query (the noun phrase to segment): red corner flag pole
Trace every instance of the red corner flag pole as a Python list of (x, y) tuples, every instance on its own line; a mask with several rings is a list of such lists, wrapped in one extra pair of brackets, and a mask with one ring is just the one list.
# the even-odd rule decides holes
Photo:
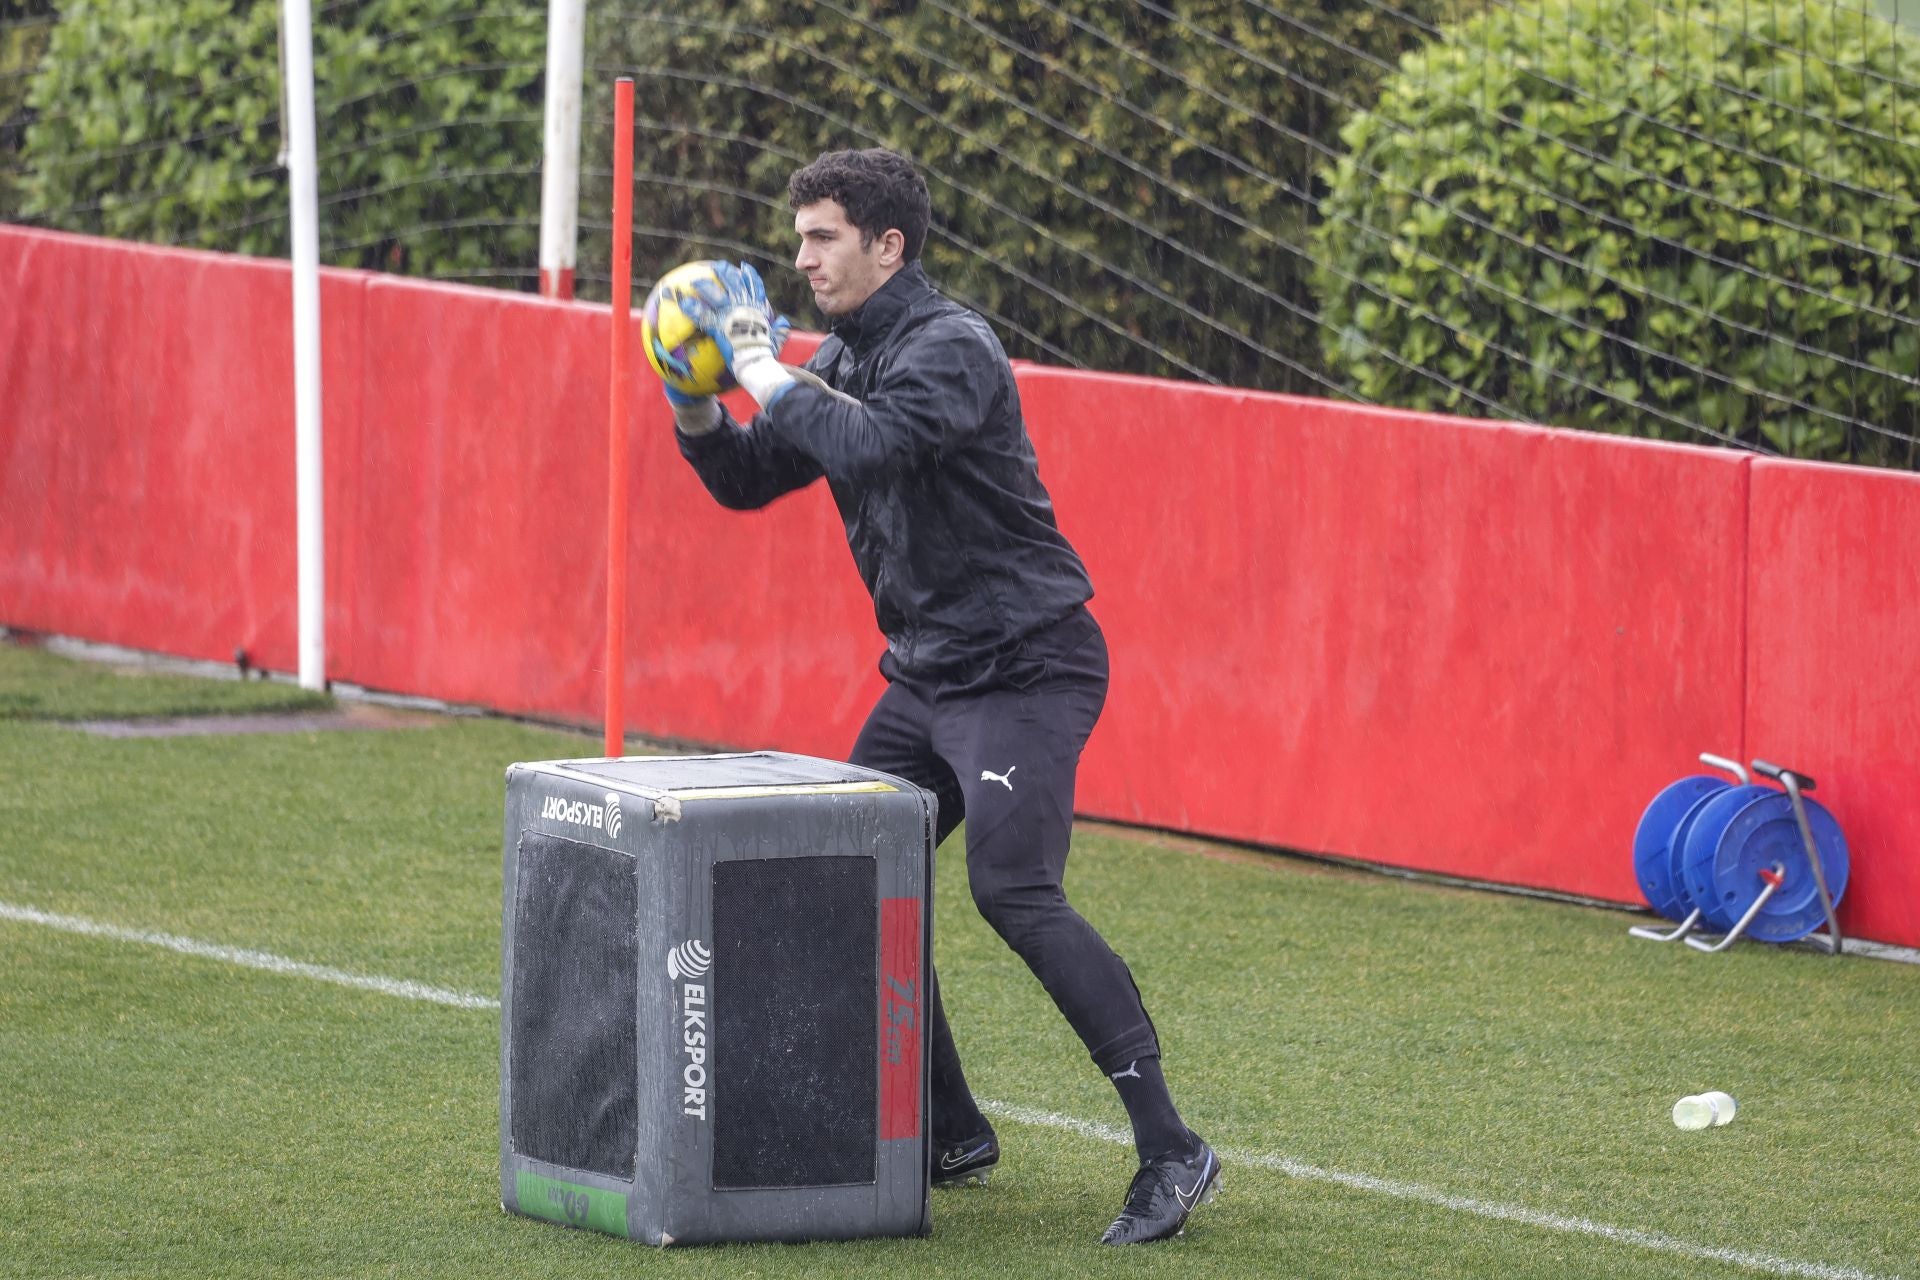
[(628, 354), (630, 335), (632, 244), (633, 79), (624, 76), (616, 81), (615, 93), (610, 372), (609, 395), (609, 480), (604, 754), (610, 758), (624, 754), (624, 631), (628, 529), (629, 407), (631, 403)]

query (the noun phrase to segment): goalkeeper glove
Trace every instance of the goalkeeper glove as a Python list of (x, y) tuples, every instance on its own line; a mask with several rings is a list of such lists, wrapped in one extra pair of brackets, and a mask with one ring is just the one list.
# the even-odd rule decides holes
[(792, 371), (778, 362), (777, 353), (792, 326), (788, 320), (772, 311), (760, 276), (750, 264), (716, 263), (713, 278), (697, 280), (675, 291), (675, 301), (690, 321), (715, 341), (735, 379), (764, 408), (768, 408), (796, 382)]
[(716, 429), (721, 424), (721, 413), (717, 398), (710, 396), (693, 396), (679, 391), (662, 382), (663, 391), (674, 415), (676, 427), (682, 434), (691, 437), (704, 435)]

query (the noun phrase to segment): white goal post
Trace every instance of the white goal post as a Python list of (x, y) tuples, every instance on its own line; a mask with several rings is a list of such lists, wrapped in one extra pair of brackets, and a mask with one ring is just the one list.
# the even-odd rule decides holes
[(573, 295), (576, 254), (584, 37), (585, 0), (549, 0), (548, 16), (540, 227), (539, 272), (540, 294), (546, 298), (570, 299)]
[(317, 156), (310, 0), (281, 0), (281, 30), (285, 140), (284, 158), (289, 174), (294, 361), (299, 684), (315, 691), (326, 688), (322, 417), (318, 257)]
[[(289, 177), (294, 364), (298, 634), (298, 679), (303, 688), (326, 688), (324, 500), (316, 131), (311, 0), (280, 0), (283, 158)], [(585, 0), (549, 0), (539, 263), (541, 295), (553, 298), (572, 298), (576, 250)]]

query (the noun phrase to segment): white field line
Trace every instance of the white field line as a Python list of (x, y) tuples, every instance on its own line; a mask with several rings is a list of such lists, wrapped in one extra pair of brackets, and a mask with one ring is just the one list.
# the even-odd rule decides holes
[[(1660, 1233), (1624, 1227), (1507, 1204), (1452, 1195), (1420, 1184), (1318, 1167), (1289, 1157), (1260, 1152), (1221, 1147), (1216, 1149), (1228, 1176), (1235, 1165), (1257, 1167), (1307, 1181), (1326, 1182), (1356, 1190), (1426, 1204), (1470, 1215), (1619, 1242), (1675, 1255), (1730, 1264), (1775, 1275), (1820, 1280), (1899, 1280), (1848, 1267), (1798, 1261), (1761, 1253), (1701, 1245)], [(1094, 1140), (1131, 1146), (1132, 1133), (1117, 1127), (1013, 1104), (982, 1100), (978, 1103), (984, 1112), (1019, 1123), (1064, 1130)]]
[(70, 933), (158, 947), (195, 957), (286, 975), (301, 977), (386, 995), (470, 1009), (499, 1009), (499, 1000), (410, 981), (356, 974), (343, 970), (296, 961), (269, 953), (203, 942), (165, 933), (120, 927), (18, 905), (0, 902), (0, 919), (37, 925)]
[[(1629, 1228), (1497, 1202), (1452, 1195), (1421, 1184), (1323, 1168), (1285, 1156), (1223, 1147), (1217, 1150), (1224, 1164), (1256, 1167), (1307, 1181), (1323, 1182), (1485, 1218), (1627, 1244), (1657, 1252), (1731, 1265), (1773, 1275), (1820, 1280), (1899, 1280), (1849, 1267), (1803, 1262), (1763, 1253), (1701, 1245), (1661, 1233)], [(0, 902), (0, 920), (36, 925), (75, 934), (161, 947), (182, 954), (404, 998), (472, 1009), (499, 1009), (497, 999), (409, 981), (356, 974), (257, 951), (214, 944), (160, 932), (125, 928)], [(981, 1100), (983, 1112), (1009, 1121), (1059, 1130), (1100, 1142), (1131, 1145), (1131, 1133), (1117, 1127), (1015, 1104)]]

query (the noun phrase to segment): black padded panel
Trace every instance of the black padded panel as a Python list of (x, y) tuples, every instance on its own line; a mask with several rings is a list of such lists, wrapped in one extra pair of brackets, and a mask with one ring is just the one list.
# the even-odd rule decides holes
[(513, 961), (510, 1016), (510, 1131), (514, 1150), (531, 1158), (629, 1180), (634, 1176), (637, 1146), (637, 1058), (635, 1016), (637, 991), (636, 880), (633, 859), (617, 852), (529, 830), (520, 837), (512, 928)]
[(713, 866), (713, 1184), (716, 1190), (847, 1185), (874, 1182), (878, 1103), (876, 863), (867, 857), (793, 857), (719, 862)]

